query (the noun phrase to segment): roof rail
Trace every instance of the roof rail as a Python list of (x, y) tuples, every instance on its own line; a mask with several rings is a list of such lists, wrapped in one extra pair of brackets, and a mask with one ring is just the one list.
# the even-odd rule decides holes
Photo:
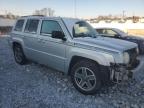
[(20, 17), (25, 17), (34, 16), (45, 17), (45, 15), (28, 15), (26, 16), (22, 16)]
[(39, 16), (43, 17), (47, 15), (30, 15), (33, 16)]

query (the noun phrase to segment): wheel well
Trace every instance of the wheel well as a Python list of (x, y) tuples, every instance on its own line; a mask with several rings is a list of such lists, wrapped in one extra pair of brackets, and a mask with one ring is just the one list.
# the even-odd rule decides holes
[(17, 42), (13, 42), (12, 46), (13, 44), (13, 48), (16, 46), (21, 46), (21, 44)]
[(91, 59), (90, 59), (83, 57), (77, 56), (73, 56), (70, 63), (68, 71), (68, 75), (70, 75), (71, 70), (74, 65), (79, 61), (82, 60), (86, 60), (96, 63), (98, 65), (99, 65), (98, 62)]

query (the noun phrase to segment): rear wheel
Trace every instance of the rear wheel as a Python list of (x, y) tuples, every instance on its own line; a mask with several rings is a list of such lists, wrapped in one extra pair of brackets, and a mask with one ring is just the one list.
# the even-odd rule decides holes
[(18, 64), (23, 65), (27, 63), (27, 60), (24, 54), (21, 46), (19, 45), (15, 45), (13, 48), (14, 56), (15, 60)]
[(100, 72), (98, 68), (98, 65), (95, 63), (91, 61), (87, 60), (82, 60), (84, 61), (81, 61), (77, 63), (72, 67), (71, 74), (72, 81), (75, 88), (82, 93), (88, 95), (94, 94), (100, 89), (101, 85), (100, 73), (98, 72)]

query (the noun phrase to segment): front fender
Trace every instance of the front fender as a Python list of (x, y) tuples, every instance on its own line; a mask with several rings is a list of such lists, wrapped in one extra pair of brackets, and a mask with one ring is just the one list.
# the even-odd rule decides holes
[(68, 52), (67, 56), (68, 54), (68, 59), (66, 64), (68, 64), (68, 66), (67, 66), (68, 68), (71, 61), (74, 56), (84, 57), (85, 58), (90, 59), (97, 62), (99, 64), (105, 66), (110, 66), (110, 63), (114, 63), (114, 59), (113, 56), (108, 53), (106, 53), (98, 51), (90, 50), (79, 48), (73, 48)]
[(10, 46), (12, 47), (13, 46), (13, 42), (19, 43), (22, 47), (24, 52), (25, 52), (25, 48), (24, 45), (25, 47), (24, 42), (22, 37), (20, 38), (16, 37), (18, 36), (13, 36), (12, 34), (10, 41)]

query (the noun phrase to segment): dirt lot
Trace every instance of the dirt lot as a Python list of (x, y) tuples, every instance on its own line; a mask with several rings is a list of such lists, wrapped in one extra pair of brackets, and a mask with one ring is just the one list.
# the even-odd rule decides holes
[(144, 29), (129, 29), (127, 30), (128, 34), (137, 35), (139, 35), (144, 36)]
[(126, 83), (120, 84), (115, 86), (103, 89), (98, 94), (91, 96), (86, 96), (80, 93), (73, 87), (69, 77), (66, 76), (61, 73), (52, 70), (44, 66), (37, 64), (32, 63), (28, 65), (22, 66), (16, 64), (14, 60), (12, 51), (9, 47), (7, 43), (6, 38), (0, 37), (0, 108), (144, 108), (144, 65), (143, 60), (144, 62), (144, 58), (142, 55), (140, 58), (142, 62), (141, 64), (135, 72), (134, 77), (136, 78)]

